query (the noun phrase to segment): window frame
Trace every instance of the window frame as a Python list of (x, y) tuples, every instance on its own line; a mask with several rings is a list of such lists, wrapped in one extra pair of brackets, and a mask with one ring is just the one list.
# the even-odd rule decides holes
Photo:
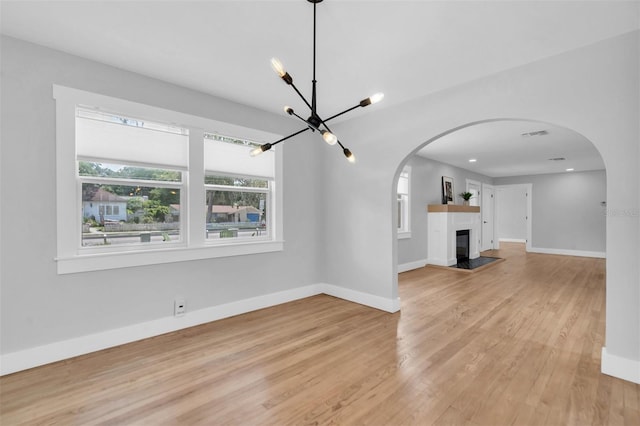
[[(281, 135), (196, 116), (166, 109), (54, 84), (53, 92), (56, 108), (56, 177), (57, 274), (63, 274), (214, 258), (280, 251), (284, 250), (282, 175), (283, 147), (275, 147), (275, 175), (271, 189), (271, 234), (269, 239), (251, 240), (245, 239), (217, 244), (205, 243), (206, 218), (202, 213), (205, 204), (204, 169), (204, 129), (214, 129), (220, 133), (254, 141), (267, 141), (280, 139)], [(82, 220), (81, 182), (78, 178), (75, 132), (76, 107), (98, 108), (107, 112), (151, 121), (178, 125), (189, 129), (188, 171), (183, 172), (183, 182), (186, 187), (180, 194), (185, 200), (183, 209), (181, 198), (181, 225), (185, 230), (183, 241), (175, 244), (147, 246), (142, 247), (136, 246), (129, 250), (82, 250), (81, 244)]]
[[(402, 226), (397, 228), (397, 235), (398, 239), (406, 239), (411, 238), (411, 166), (405, 166), (398, 177), (398, 185), (404, 174), (407, 174), (407, 193), (402, 195), (406, 195), (406, 199), (402, 203), (401, 198), (397, 197), (397, 202), (402, 204), (401, 212), (398, 213)], [(401, 195), (396, 189), (397, 196)]]
[[(259, 179), (267, 181), (267, 188), (253, 187), (248, 187), (228, 185), (218, 184), (210, 184), (204, 183), (205, 200), (207, 191), (245, 192), (265, 194), (265, 211), (268, 212), (267, 217), (268, 222), (267, 227), (267, 234), (250, 238), (254, 241), (258, 241), (271, 239), (273, 234), (271, 227), (271, 211), (273, 203), (273, 196), (272, 187), (274, 183), (273, 179), (260, 176), (237, 175), (225, 173), (221, 173), (210, 171), (205, 171), (205, 176), (217, 176), (233, 178)], [(223, 241), (207, 239), (207, 244), (224, 244), (225, 242), (242, 241), (246, 241), (246, 239), (240, 239), (227, 240)], [(205, 222), (206, 225), (206, 217)]]

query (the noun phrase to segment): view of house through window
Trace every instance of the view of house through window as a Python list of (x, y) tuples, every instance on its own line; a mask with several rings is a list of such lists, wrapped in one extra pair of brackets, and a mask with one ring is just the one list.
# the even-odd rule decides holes
[(250, 157), (251, 150), (269, 140), (276, 140), (282, 136), (260, 130), (66, 87), (53, 85), (56, 104), (56, 153), (57, 179), (56, 184), (57, 260), (58, 274), (281, 251), (284, 245), (282, 238), (283, 222), (281, 185), (282, 149), (272, 149), (258, 157)]
[[(82, 243), (83, 247), (92, 246), (154, 242), (180, 241), (180, 202), (181, 172), (161, 169), (154, 169), (80, 161), (79, 166), (79, 175), (82, 182)], [(147, 184), (151, 180), (155, 184)]]
[(251, 158), (259, 161), (248, 163), (246, 157), (247, 149), (253, 149), (257, 144), (247, 141), (205, 132), (204, 136), (205, 150), (205, 212), (206, 234), (208, 242), (232, 238), (238, 239), (245, 238), (266, 237), (270, 235), (268, 212), (270, 208), (270, 181), (274, 177), (273, 154), (266, 151), (266, 158)]
[(81, 184), (82, 222), (81, 247), (110, 246), (114, 245), (177, 242), (181, 241), (180, 205), (183, 186), (183, 170), (186, 165), (188, 142), (188, 130), (173, 126), (149, 122), (78, 107), (76, 120), (78, 177)]

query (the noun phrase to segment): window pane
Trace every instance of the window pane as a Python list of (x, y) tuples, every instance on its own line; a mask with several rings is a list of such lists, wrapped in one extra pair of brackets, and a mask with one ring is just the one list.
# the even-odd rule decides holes
[(80, 176), (106, 177), (115, 178), (133, 179), (172, 182), (182, 182), (182, 172), (172, 170), (151, 168), (137, 167), (119, 164), (113, 164), (79, 161), (78, 166)]
[(206, 226), (208, 239), (239, 238), (248, 238), (268, 235), (267, 216), (267, 194), (262, 193), (235, 191), (226, 191), (206, 190)]
[(209, 176), (205, 176), (205, 184), (213, 184), (240, 187), (268, 188), (268, 181), (263, 179), (238, 178), (226, 176), (211, 176), (207, 175)]
[(180, 189), (118, 185), (106, 185), (87, 183), (82, 183), (82, 246), (98, 246), (122, 244), (140, 244), (173, 241), (180, 241)]

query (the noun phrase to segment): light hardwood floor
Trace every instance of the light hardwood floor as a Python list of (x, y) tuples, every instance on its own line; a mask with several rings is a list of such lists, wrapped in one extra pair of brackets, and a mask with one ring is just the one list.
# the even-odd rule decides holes
[(3, 377), (0, 381), (1, 425), (32, 424), (104, 424), (117, 425), (140, 424), (227, 424), (250, 425), (274, 424), (469, 425), (640, 425), (640, 386), (600, 374), (600, 352), (604, 342), (605, 260), (525, 253), (521, 245), (511, 243), (494, 253), (508, 260), (473, 274), (426, 267), (399, 275), (402, 313), (390, 314), (327, 296), (318, 296), (235, 317)]

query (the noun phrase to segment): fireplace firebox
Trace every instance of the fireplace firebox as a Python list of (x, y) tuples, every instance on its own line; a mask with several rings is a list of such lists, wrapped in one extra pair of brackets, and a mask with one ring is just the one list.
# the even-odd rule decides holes
[(469, 243), (470, 229), (464, 230), (456, 230), (456, 259), (458, 263), (465, 262), (469, 261)]

